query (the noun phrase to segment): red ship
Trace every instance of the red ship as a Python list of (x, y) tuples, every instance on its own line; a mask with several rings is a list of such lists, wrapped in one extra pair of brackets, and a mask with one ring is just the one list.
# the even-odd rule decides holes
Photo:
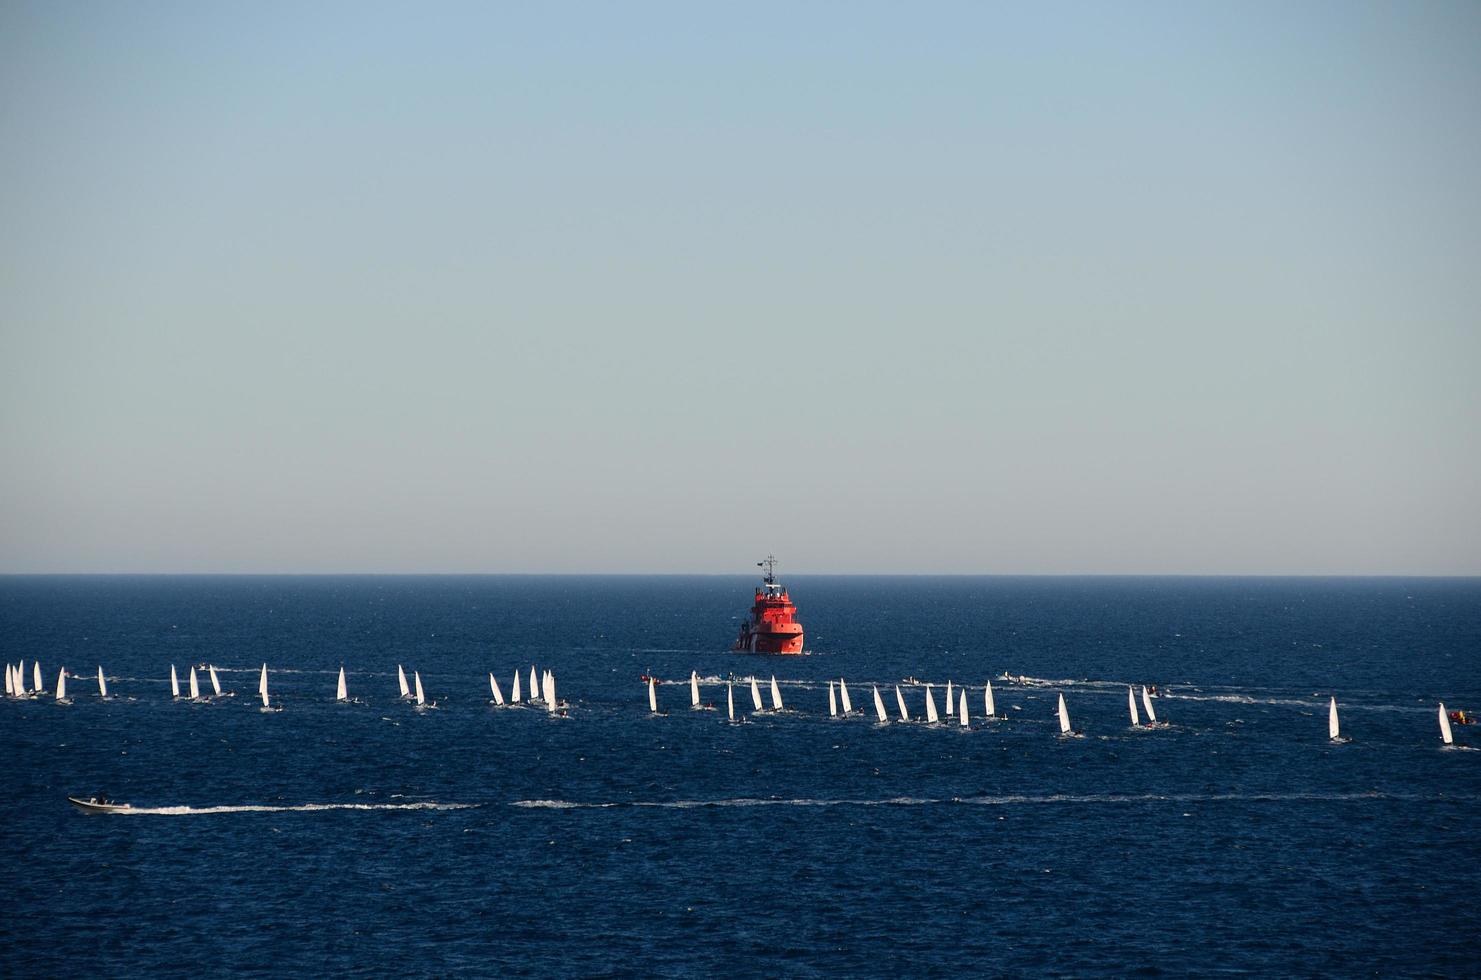
[(757, 566), (767, 568), (763, 583), (755, 590), (754, 603), (748, 619), (742, 624), (740, 633), (731, 650), (757, 653), (797, 655), (803, 653), (804, 628), (795, 619), (796, 607), (790, 599), (785, 587), (776, 581), (774, 574), (775, 557), (770, 556)]

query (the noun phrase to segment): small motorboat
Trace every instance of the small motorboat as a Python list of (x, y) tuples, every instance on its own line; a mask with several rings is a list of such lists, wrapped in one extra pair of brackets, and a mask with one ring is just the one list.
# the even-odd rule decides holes
[(112, 801), (101, 795), (94, 795), (86, 799), (67, 797), (68, 801), (83, 812), (93, 814), (126, 812), (132, 809), (130, 804)]

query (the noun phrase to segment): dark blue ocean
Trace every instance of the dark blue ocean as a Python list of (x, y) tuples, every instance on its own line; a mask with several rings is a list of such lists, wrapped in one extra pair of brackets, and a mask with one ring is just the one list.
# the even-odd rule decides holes
[[(1481, 726), (1455, 729), (1461, 748), (1441, 749), (1435, 705), (1481, 711), (1481, 580), (1426, 579), (972, 578), (796, 577), (787, 580), (807, 632), (807, 657), (763, 658), (727, 653), (754, 583), (725, 577), (16, 577), (0, 579), (0, 658), (41, 662), (48, 692), (65, 664), (71, 705), (44, 699), (0, 702), (4, 784), (0, 974), (20, 976), (254, 974), (267, 976), (388, 975), (1224, 974), (1457, 974), (1473, 972), (1481, 945)], [(972, 727), (874, 722), (870, 686), (878, 682), (894, 715), (893, 685), (906, 676), (968, 685)], [(504, 688), (533, 665), (553, 670), (570, 717), (489, 705), (488, 671)], [(749, 685), (735, 689), (746, 724), (726, 723), (724, 678), (777, 675), (789, 712), (751, 716)], [(170, 700), (169, 669), (214, 662), (234, 696), (202, 704)], [(1126, 684), (1159, 684), (1158, 730), (1129, 728)], [(125, 816), (84, 816), (64, 798), (101, 792), (144, 811)], [(436, 709), (418, 711), (397, 699), (396, 664), (419, 672)], [(846, 677), (859, 716), (829, 719), (826, 679)], [(694, 669), (720, 711), (689, 711), (687, 679)], [(256, 673), (265, 660), (280, 713), (259, 711)], [(1052, 711), (1061, 692), (1082, 738), (1060, 739)], [(1336, 695), (1348, 744), (1327, 741), (1327, 697)], [(661, 716), (648, 715), (643, 673), (659, 675)], [(983, 682), (992, 678), (1001, 721), (981, 720)], [(357, 705), (332, 701), (341, 663)], [(904, 686), (912, 714), (923, 712), (925, 688)], [(97, 698), (97, 665), (106, 668), (112, 700)]]

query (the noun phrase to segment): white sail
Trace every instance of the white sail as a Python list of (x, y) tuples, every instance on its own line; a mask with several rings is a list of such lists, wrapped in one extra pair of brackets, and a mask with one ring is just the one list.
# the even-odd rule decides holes
[(1063, 694), (1061, 693), (1058, 699), (1058, 716), (1061, 734), (1069, 734), (1071, 730), (1070, 722)]
[(1140, 719), (1133, 686), (1128, 685), (1128, 702), (1131, 726), (1136, 727), (1140, 725)]
[(259, 685), (259, 689), (262, 705), (265, 709), (270, 706), (268, 690), (268, 677), (266, 664), (264, 663), (261, 670)]
[(337, 683), (336, 698), (337, 701), (348, 701), (347, 686), (347, 680), (344, 668), (340, 666)]
[(521, 681), (520, 672), (516, 670), (513, 680), (512, 686), (511, 703), (516, 704), (521, 703), (522, 696), (521, 689)]
[(106, 698), (108, 695), (107, 683), (105, 678), (103, 669), (100, 664), (97, 672), (99, 692), (99, 696)]
[(830, 717), (836, 717), (838, 712), (836, 694), (833, 682), (829, 680), (828, 685), (829, 713)]
[(750, 685), (755, 711), (763, 710), (763, 703), (758, 684), (753, 675)]
[(41, 670), (39, 665), (39, 661), (33, 661), (33, 692), (39, 694), (44, 692)]
[(779, 711), (783, 710), (783, 703), (778, 684), (774, 675), (772, 675), (770, 683), (770, 691), (773, 710)]
[(176, 698), (180, 698), (180, 688), (175, 666), (172, 663), (171, 670), (171, 683), (172, 697)]
[(553, 672), (547, 672), (547, 682), (545, 692), (548, 712), (552, 713), (556, 713), (558, 709), (558, 703), (556, 695), (556, 691), (555, 680)]
[(213, 665), (208, 665), (208, 673), (213, 689), (214, 695), (219, 697), (222, 693), (222, 691), (217, 672)]
[(700, 706), (700, 696), (697, 672), (693, 671), (691, 673), (690, 691), (691, 695), (691, 707), (696, 708)]
[(533, 701), (540, 698), (540, 688), (537, 680), (536, 669), (533, 664), (530, 669), (529, 694), (529, 699)]
[(945, 696), (945, 713), (947, 717), (951, 717), (954, 713), (953, 684), (949, 678)]
[(190, 671), (188, 688), (190, 693), (190, 698), (197, 701), (200, 697), (196, 668), (192, 666)]
[(959, 722), (962, 727), (968, 727), (969, 723), (965, 688), (960, 692), (959, 709)]
[(839, 680), (839, 692), (842, 711), (845, 715), (852, 713), (851, 699), (845, 682), (841, 677)]
[(415, 671), (413, 676), (416, 702), (419, 705), (424, 705), (426, 701), (422, 684), (419, 676), (419, 672)]
[(1453, 736), (1450, 721), (1443, 702), (1439, 704), (1438, 715), (1439, 726), (1441, 731), (1443, 745), (1449, 745), (1453, 744)]
[(733, 682), (727, 682), (727, 707), (729, 720), (734, 722), (735, 714), (733, 692)]
[(25, 696), (24, 667), (23, 659), (14, 669), (12, 681), (13, 683), (13, 692), (15, 696), (20, 697)]
[(496, 704), (501, 705), (505, 704), (503, 694), (493, 673), (489, 672), (489, 678), (491, 693)]
[[(397, 670), (398, 674), (399, 696), (404, 699), (410, 697), (410, 689), (402, 665), (398, 664)], [(515, 699), (518, 700), (517, 693)]]
[(873, 698), (876, 711), (879, 722), (884, 723), (888, 720), (884, 704), (878, 690), (877, 685), (873, 685)]
[(938, 722), (939, 718), (933, 696), (932, 685), (926, 684), (926, 717), (927, 723), (933, 724)]
[(1329, 704), (1328, 727), (1330, 739), (1337, 740), (1340, 736), (1340, 729), (1337, 706), (1335, 701), (1335, 697), (1331, 697)]
[(901, 692), (899, 686), (895, 684), (895, 691), (898, 709), (901, 721), (909, 721), (909, 714)]
[(8, 663), (8, 661), (5, 665), (5, 676), (4, 680), (5, 686), (5, 693), (8, 697), (14, 694), (12, 666)]
[(1142, 691), (1142, 701), (1149, 724), (1156, 724), (1157, 720), (1156, 716), (1147, 687), (1143, 684)]
[(648, 681), (648, 697), (650, 712), (657, 713), (658, 709), (656, 695), (656, 682), (651, 676)]
[(991, 718), (995, 716), (995, 708), (991, 680), (986, 682), (984, 694), (984, 709), (986, 717)]
[(62, 702), (66, 697), (66, 672), (64, 667), (59, 672), (56, 688), (55, 699)]

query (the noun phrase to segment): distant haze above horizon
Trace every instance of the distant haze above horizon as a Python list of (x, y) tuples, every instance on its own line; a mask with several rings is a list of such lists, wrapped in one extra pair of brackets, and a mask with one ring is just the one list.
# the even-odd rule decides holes
[(1470, 3), (1020, 4), (13, 4), (0, 13), (0, 572), (746, 572), (772, 551), (787, 573), (1481, 574), (1481, 5)]

